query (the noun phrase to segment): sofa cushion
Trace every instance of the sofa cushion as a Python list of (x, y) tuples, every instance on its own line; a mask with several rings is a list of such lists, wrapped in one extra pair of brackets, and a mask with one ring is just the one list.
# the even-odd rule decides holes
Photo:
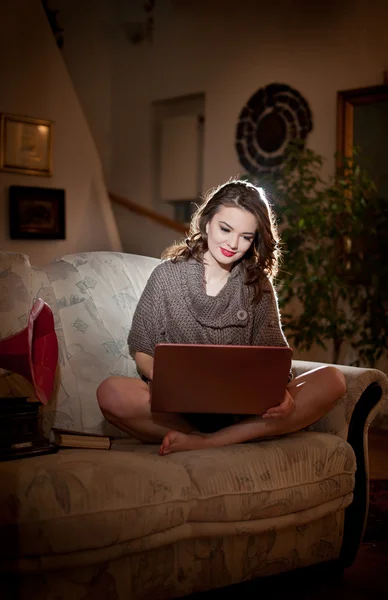
[(322, 433), (301, 432), (292, 435), (256, 443), (249, 443), (205, 451), (186, 452), (160, 457), (155, 446), (124, 440), (115, 441), (113, 450), (62, 450), (56, 455), (50, 455), (0, 464), (0, 517), (3, 541), (0, 552), (9, 557), (31, 559), (40, 556), (61, 555), (117, 547), (126, 553), (190, 537), (205, 535), (232, 535), (244, 531), (262, 531), (271, 526), (303, 525), (343, 508), (351, 502), (354, 483), (355, 458), (351, 447), (338, 437)]
[[(0, 252), (0, 339), (17, 332), (25, 327), (29, 311), (36, 297), (40, 297), (48, 303), (54, 313), (55, 329), (59, 344), (59, 364), (53, 396), (42, 412), (45, 433), (53, 426), (76, 430), (122, 436), (122, 432), (105, 421), (97, 403), (96, 390), (101, 381), (110, 375), (137, 376), (134, 360), (129, 356), (127, 338), (136, 304), (150, 274), (158, 263), (158, 259), (113, 252), (95, 252), (67, 255), (41, 268), (32, 267), (26, 255)], [(32, 395), (32, 387), (23, 377), (3, 372), (0, 378), (0, 391), (3, 396)]]
[(110, 252), (91, 252), (65, 256), (44, 267), (54, 292), (61, 321), (68, 360), (77, 384), (80, 399), (79, 426), (71, 426), (82, 431), (120, 435), (124, 434), (105, 421), (97, 403), (96, 390), (99, 384), (110, 375), (137, 376), (136, 366), (128, 351), (127, 339), (135, 307), (147, 280), (152, 271), (158, 263), (157, 259), (129, 254)]

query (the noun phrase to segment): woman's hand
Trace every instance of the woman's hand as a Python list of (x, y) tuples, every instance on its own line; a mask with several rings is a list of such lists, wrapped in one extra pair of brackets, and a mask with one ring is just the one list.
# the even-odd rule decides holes
[(284, 399), (281, 404), (274, 407), (270, 408), (264, 413), (262, 415), (263, 418), (283, 418), (288, 417), (290, 413), (294, 410), (295, 406), (295, 402), (293, 398), (286, 388)]
[(139, 374), (145, 376), (148, 380), (152, 381), (153, 377), (154, 358), (151, 356), (141, 352), (135, 352), (135, 361)]

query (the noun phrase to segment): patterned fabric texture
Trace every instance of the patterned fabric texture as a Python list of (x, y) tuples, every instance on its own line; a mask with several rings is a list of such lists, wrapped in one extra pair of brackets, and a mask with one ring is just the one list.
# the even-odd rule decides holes
[[(53, 426), (92, 432), (122, 435), (119, 430), (105, 422), (97, 403), (96, 390), (101, 381), (111, 375), (137, 376), (135, 364), (128, 351), (127, 339), (134, 310), (141, 293), (150, 274), (159, 261), (152, 258), (109, 252), (99, 252), (65, 256), (42, 269), (31, 267), (27, 255), (1, 252), (0, 260), (0, 339), (19, 331), (26, 325), (29, 312), (36, 298), (40, 297), (49, 304), (54, 314), (55, 328), (59, 344), (59, 364), (54, 395), (48, 406), (43, 409), (44, 428), (46, 432)], [(0, 395), (5, 396), (32, 394), (32, 390), (24, 378), (5, 372), (0, 378)]]
[(120, 557), (99, 563), (90, 561), (76, 568), (54, 569), (41, 574), (28, 573), (19, 579), (17, 584), (11, 584), (17, 595), (12, 596), (21, 600), (166, 600), (266, 576), (330, 560), (339, 554), (342, 532), (342, 519), (343, 511), (339, 510), (307, 524), (291, 527), (278, 531), (273, 525), (261, 535), (248, 533), (242, 530), (238, 535), (221, 537), (216, 534), (212, 537), (188, 539), (144, 552), (128, 555), (123, 552)]
[[(356, 466), (354, 452), (346, 440), (352, 412), (363, 391), (375, 381), (383, 388), (383, 398), (370, 414), (365, 431), (388, 395), (387, 377), (378, 370), (342, 367), (349, 391), (330, 413), (307, 430), (277, 439), (159, 457), (157, 447), (122, 438), (115, 440), (112, 450), (61, 450), (58, 454), (0, 463), (1, 572), (18, 574), (17, 592), (22, 600), (154, 599), (171, 598), (338, 558), (342, 543), (345, 509), (352, 501)], [(152, 258), (106, 252), (65, 256), (42, 269), (32, 268), (24, 255), (0, 253), (0, 338), (22, 330), (35, 297), (41, 296), (53, 309), (60, 350), (60, 360), (54, 398), (43, 414), (46, 431), (52, 424), (86, 431), (119, 433), (104, 422), (95, 397), (97, 385), (110, 374), (136, 375), (134, 362), (129, 356), (126, 341), (136, 303), (147, 280), (158, 261)], [(0, 395), (10, 396), (31, 391), (22, 378), (4, 371), (0, 379)], [(294, 375), (316, 367), (316, 363), (293, 361)]]
[[(324, 433), (303, 432), (276, 440), (238, 445), (207, 451), (178, 453), (161, 459), (155, 446), (139, 444), (128, 440), (117, 441), (112, 451), (61, 450), (59, 454), (0, 464), (1, 492), (0, 498), (2, 531), (2, 571), (29, 574), (27, 579), (39, 598), (84, 598), (95, 589), (99, 599), (110, 589), (112, 598), (165, 598), (182, 595), (195, 590), (227, 584), (336, 558), (340, 551), (343, 532), (344, 508), (351, 503), (354, 484), (355, 458), (351, 447), (338, 437)], [(24, 589), (32, 600), (31, 586)]]

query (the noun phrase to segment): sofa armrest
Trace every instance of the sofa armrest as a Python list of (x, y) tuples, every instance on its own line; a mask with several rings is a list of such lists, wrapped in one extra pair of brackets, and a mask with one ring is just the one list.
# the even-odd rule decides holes
[[(340, 399), (335, 407), (325, 416), (311, 426), (309, 430), (331, 433), (347, 440), (349, 436), (349, 427), (353, 416), (358, 419), (363, 418), (363, 428), (366, 434), (370, 424), (376, 416), (382, 409), (385, 402), (388, 397), (388, 378), (383, 372), (376, 369), (338, 365), (332, 365), (339, 369), (345, 375), (347, 387), (347, 393)], [(297, 376), (315, 368), (328, 365), (323, 363), (294, 360), (292, 364), (293, 374)]]
[[(352, 502), (345, 512), (344, 533), (340, 556), (340, 563), (345, 567), (352, 566), (365, 531), (368, 513), (369, 497), (368, 429), (377, 414), (381, 411), (388, 396), (388, 378), (384, 373), (376, 369), (353, 367), (341, 365), (333, 365), (342, 371), (345, 376), (347, 385), (347, 393), (327, 415), (309, 427), (309, 430), (331, 433), (339, 436), (346, 440), (352, 446), (356, 459), (356, 466), (355, 483)], [(323, 365), (319, 363), (300, 361), (293, 361), (293, 371), (296, 376)]]

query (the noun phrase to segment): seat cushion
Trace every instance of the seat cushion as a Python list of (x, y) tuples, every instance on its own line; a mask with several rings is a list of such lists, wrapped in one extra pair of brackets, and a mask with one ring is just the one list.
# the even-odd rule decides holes
[(61, 450), (58, 454), (0, 463), (0, 518), (3, 542), (0, 551), (5, 559), (74, 553), (119, 545), (127, 551), (136, 550), (139, 540), (159, 539), (158, 544), (163, 545), (163, 535), (172, 541), (210, 532), (220, 535), (237, 533), (239, 528), (281, 519), (287, 515), (298, 513), (300, 523), (306, 520), (312, 521), (350, 503), (354, 484), (355, 458), (351, 447), (340, 438), (325, 433), (301, 432), (292, 435), (257, 443), (249, 443), (204, 451), (186, 452), (160, 457), (155, 446), (122, 440), (115, 443), (113, 450)]

